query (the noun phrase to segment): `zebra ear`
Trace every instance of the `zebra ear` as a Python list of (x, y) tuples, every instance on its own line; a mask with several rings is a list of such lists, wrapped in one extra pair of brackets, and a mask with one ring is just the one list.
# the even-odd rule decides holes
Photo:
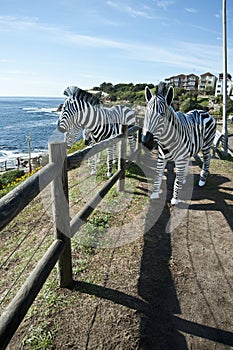
[(173, 99), (174, 91), (173, 87), (171, 86), (170, 86), (167, 93), (166, 97), (166, 101), (169, 107), (171, 104)]
[(78, 93), (80, 89), (78, 87), (74, 86), (68, 86), (64, 91), (64, 93), (63, 94), (68, 97), (72, 97), (74, 98), (77, 93)]
[(152, 94), (148, 86), (146, 86), (145, 89), (145, 97), (147, 102), (149, 102), (152, 97)]

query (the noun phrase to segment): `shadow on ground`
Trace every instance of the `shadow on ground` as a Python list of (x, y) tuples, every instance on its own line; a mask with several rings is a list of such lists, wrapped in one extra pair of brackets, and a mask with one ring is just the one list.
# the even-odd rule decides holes
[[(171, 209), (166, 201), (171, 195), (171, 187), (170, 183), (174, 180), (174, 173), (168, 169), (168, 176), (166, 198), (156, 201), (151, 201), (148, 209), (145, 229), (143, 250), (141, 261), (140, 275), (138, 281), (138, 297), (133, 296), (118, 290), (85, 282), (75, 282), (75, 290), (109, 300), (116, 304), (120, 304), (136, 311), (140, 316), (140, 331), (138, 344), (135, 344), (135, 349), (147, 350), (188, 350), (188, 346), (185, 338), (185, 334), (189, 334), (229, 346), (233, 346), (233, 333), (231, 332), (189, 321), (182, 318), (181, 312), (169, 264), (172, 253), (171, 238), (167, 225), (171, 216)], [(194, 204), (190, 205), (189, 210), (222, 210), (223, 213), (230, 227), (233, 228), (233, 220), (227, 203), (228, 195), (221, 192), (222, 184), (226, 183), (229, 179), (213, 175), (209, 180), (209, 192), (208, 188), (201, 191), (194, 187), (194, 191), (192, 197)], [(158, 210), (162, 211), (159, 219), (152, 225), (154, 213)], [(195, 203), (195, 200), (200, 200), (207, 199), (207, 204), (199, 203)], [(194, 175), (194, 185), (198, 180), (199, 175)], [(208, 200), (214, 202), (209, 204)]]

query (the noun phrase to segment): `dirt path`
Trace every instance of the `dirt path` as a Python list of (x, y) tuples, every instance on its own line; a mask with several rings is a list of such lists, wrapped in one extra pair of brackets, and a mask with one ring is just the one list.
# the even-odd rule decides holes
[[(141, 237), (132, 243), (113, 249), (99, 249), (93, 257), (89, 271), (76, 276), (75, 290), (63, 292), (69, 298), (73, 298), (73, 304), (59, 309), (56, 316), (59, 320), (59, 329), (54, 344), (54, 349), (99, 349), (108, 350), (112, 349), (133, 350), (139, 349), (158, 350), (214, 350), (233, 349), (233, 233), (233, 175), (223, 173), (225, 169), (218, 169), (218, 175), (214, 172), (209, 177), (207, 186), (203, 189), (197, 187), (199, 167), (197, 162), (193, 162), (191, 180), (194, 184), (192, 196), (189, 206), (185, 203), (176, 208), (172, 208), (162, 199), (158, 201), (151, 201), (145, 210), (146, 224)], [(154, 220), (155, 212), (162, 212), (158, 220)], [(142, 195), (144, 183), (140, 183), (138, 188)], [(168, 180), (168, 193), (171, 186)]]

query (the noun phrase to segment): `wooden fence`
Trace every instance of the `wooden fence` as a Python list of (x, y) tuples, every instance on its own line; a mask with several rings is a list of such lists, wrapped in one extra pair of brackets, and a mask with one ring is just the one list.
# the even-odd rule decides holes
[[(0, 318), (0, 349), (5, 349), (16, 331), (46, 280), (52, 270), (57, 263), (60, 287), (65, 288), (73, 288), (72, 265), (71, 239), (79, 229), (85, 222), (94, 209), (108, 192), (114, 184), (118, 181), (118, 190), (123, 192), (124, 188), (125, 171), (130, 162), (126, 160), (126, 156), (127, 134), (138, 133), (137, 146), (134, 157), (140, 154), (141, 127), (135, 126), (127, 130), (127, 126), (122, 125), (122, 129), (120, 134), (110, 139), (101, 142), (93, 146), (66, 156), (66, 143), (49, 143), (49, 164), (33, 175), (27, 180), (5, 196), (0, 199), (0, 230), (4, 229), (48, 184), (52, 183), (51, 192), (53, 206), (54, 228), (55, 233), (54, 237), (54, 241), (5, 310)], [(110, 178), (96, 195), (70, 220), (68, 190), (68, 179), (67, 172), (71, 169), (78, 167), (86, 156), (90, 157), (120, 141), (120, 148), (118, 164), (118, 171)]]

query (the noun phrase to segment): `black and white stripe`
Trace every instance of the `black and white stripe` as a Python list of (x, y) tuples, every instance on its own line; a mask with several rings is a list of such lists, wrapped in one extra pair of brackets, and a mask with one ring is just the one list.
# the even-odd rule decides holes
[[(135, 125), (135, 112), (127, 106), (116, 106), (109, 108), (103, 106), (97, 97), (77, 87), (72, 86), (65, 89), (64, 93), (67, 97), (63, 105), (61, 114), (58, 120), (58, 129), (62, 132), (66, 132), (66, 139), (69, 145), (75, 140), (75, 137), (80, 129), (87, 129), (91, 136), (91, 142), (99, 142), (118, 134), (120, 128), (120, 124), (126, 124), (129, 126)], [(107, 163), (108, 165), (108, 176), (111, 176), (112, 168), (113, 152), (112, 148), (107, 149), (108, 155)], [(131, 151), (133, 151), (135, 143), (133, 136), (129, 137)]]
[(153, 192), (151, 198), (158, 198), (164, 169), (166, 165), (167, 161), (171, 160), (175, 162), (176, 170), (176, 176), (173, 193), (172, 204), (178, 204), (178, 197), (188, 171), (188, 167), (189, 159), (200, 151), (202, 151), (203, 157), (203, 165), (200, 175), (199, 186), (204, 186), (209, 172), (210, 160), (210, 150), (215, 136), (216, 128), (215, 119), (205, 111), (199, 110), (194, 110), (184, 114), (180, 112), (175, 112), (171, 105), (173, 97), (173, 88), (169, 87), (167, 94), (159, 93), (152, 95), (148, 87), (145, 91), (147, 103), (143, 129), (142, 140), (143, 144), (150, 149), (157, 143), (158, 145), (158, 159), (156, 169), (156, 173)]

